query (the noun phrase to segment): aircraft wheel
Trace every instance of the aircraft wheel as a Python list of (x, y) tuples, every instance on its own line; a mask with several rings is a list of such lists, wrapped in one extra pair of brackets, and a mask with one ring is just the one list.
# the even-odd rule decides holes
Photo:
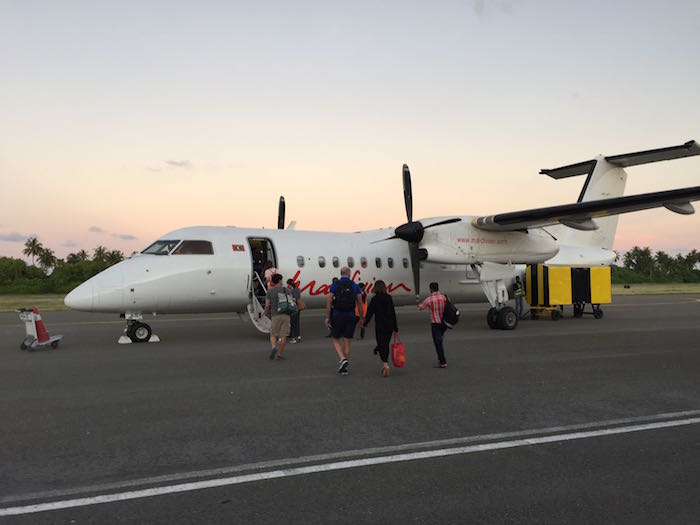
[(150, 326), (144, 323), (136, 322), (131, 324), (127, 330), (127, 336), (135, 343), (139, 343), (146, 342), (150, 339), (152, 332)]
[(496, 329), (498, 326), (498, 311), (494, 308), (493, 307), (488, 310), (487, 315), (487, 322), (488, 326), (492, 329)]
[(599, 319), (603, 317), (603, 311), (599, 306), (594, 308), (594, 318)]
[(501, 329), (506, 330), (512, 330), (516, 328), (518, 323), (518, 318), (515, 311), (512, 307), (503, 307), (498, 314), (498, 325)]

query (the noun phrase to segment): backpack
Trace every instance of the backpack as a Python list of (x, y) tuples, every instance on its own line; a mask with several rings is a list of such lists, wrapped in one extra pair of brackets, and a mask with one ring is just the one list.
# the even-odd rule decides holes
[(294, 297), (289, 294), (286, 289), (282, 292), (278, 292), (278, 300), (277, 313), (286, 314), (292, 315), (298, 313), (298, 308), (296, 303)]
[(443, 311), (442, 322), (448, 329), (452, 329), (457, 324), (459, 320), (460, 312), (453, 303), (450, 302), (446, 295), (446, 301), (445, 306)]
[(334, 295), (334, 308), (339, 311), (344, 312), (353, 312), (356, 304), (356, 296), (353, 290), (353, 281), (338, 281), (336, 284), (336, 291)]

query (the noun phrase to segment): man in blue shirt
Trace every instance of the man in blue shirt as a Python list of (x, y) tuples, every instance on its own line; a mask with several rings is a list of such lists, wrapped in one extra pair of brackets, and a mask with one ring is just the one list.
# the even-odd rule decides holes
[[(326, 308), (326, 325), (330, 327), (333, 345), (339, 358), (338, 371), (341, 375), (347, 375), (348, 371), (350, 350), (356, 324), (359, 320), (361, 325), (364, 321), (362, 298), (362, 291), (359, 286), (350, 279), (351, 269), (344, 266), (341, 270), (341, 278), (330, 287)], [(360, 318), (355, 317), (355, 309), (357, 305)], [(342, 347), (340, 341), (341, 336), (343, 340)]]

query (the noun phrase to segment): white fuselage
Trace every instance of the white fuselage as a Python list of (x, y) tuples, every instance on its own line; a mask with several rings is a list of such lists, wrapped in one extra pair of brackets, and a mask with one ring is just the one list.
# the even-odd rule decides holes
[[(366, 283), (368, 294), (377, 280), (384, 280), (396, 304), (414, 304), (415, 296), (407, 242), (393, 237), (393, 228), (363, 232), (347, 233), (225, 227), (191, 227), (170, 232), (160, 239), (176, 241), (207, 241), (211, 243), (212, 254), (179, 254), (156, 255), (145, 253), (137, 254), (109, 268), (77, 287), (65, 299), (66, 305), (77, 310), (132, 314), (153, 313), (245, 312), (250, 300), (255, 268), (254, 242), (265, 242), (268, 254), (285, 280), (291, 278), (296, 282), (307, 305), (312, 308), (324, 306), (330, 283), (344, 265), (351, 267), (353, 281)], [(420, 263), (421, 295), (427, 295), (429, 282), (438, 281), (441, 290), (455, 302), (481, 302), (485, 300), (480, 281), (471, 264), (484, 262), (523, 264), (542, 262), (556, 255), (559, 249), (552, 237), (540, 229), (527, 232), (489, 232), (471, 227), (471, 217), (463, 217), (460, 222), (426, 230), (421, 246), (427, 253), (427, 260)]]

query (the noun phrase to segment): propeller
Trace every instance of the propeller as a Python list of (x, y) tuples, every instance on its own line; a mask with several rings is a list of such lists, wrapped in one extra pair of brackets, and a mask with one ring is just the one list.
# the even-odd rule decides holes
[(403, 178), (403, 188), (405, 205), (408, 222), (397, 227), (394, 231), (395, 235), (390, 238), (399, 238), (408, 242), (411, 265), (414, 283), (414, 290), (417, 298), (420, 293), (420, 261), (426, 258), (425, 251), (420, 249), (420, 243), (424, 235), (424, 231), (428, 228), (461, 221), (461, 218), (452, 218), (441, 221), (425, 226), (419, 221), (412, 221), (413, 205), (411, 179), (409, 167), (404, 163), (402, 172)]
[(284, 229), (285, 213), (285, 201), (283, 196), (280, 196), (279, 202), (278, 213), (278, 229)]

